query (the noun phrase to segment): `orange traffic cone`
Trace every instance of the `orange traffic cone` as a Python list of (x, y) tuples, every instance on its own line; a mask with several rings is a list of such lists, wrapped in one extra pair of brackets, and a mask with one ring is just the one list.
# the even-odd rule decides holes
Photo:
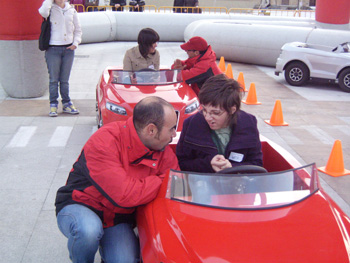
[(271, 118), (270, 120), (265, 120), (266, 123), (272, 126), (288, 126), (288, 123), (284, 122), (283, 117), (282, 108), (280, 100), (276, 100), (276, 101)]
[(228, 78), (234, 79), (233, 76), (232, 65), (230, 63), (227, 65), (226, 72), (225, 73)]
[(239, 72), (239, 75), (237, 80), (240, 85), (244, 90), (246, 93), (247, 91), (245, 85), (244, 77), (242, 72)]
[(256, 91), (255, 87), (255, 83), (251, 83), (250, 87), (246, 100), (242, 100), (243, 103), (250, 105), (258, 105), (262, 103), (260, 102), (258, 102), (257, 99)]
[(226, 70), (225, 64), (225, 60), (223, 56), (222, 55), (219, 62), (219, 66), (218, 66), (220, 70), (224, 73)]
[(344, 166), (343, 156), (341, 142), (340, 140), (336, 140), (334, 144), (329, 158), (326, 166), (318, 168), (318, 170), (322, 172), (332, 176), (335, 177), (346, 175), (350, 175), (350, 170), (345, 169)]

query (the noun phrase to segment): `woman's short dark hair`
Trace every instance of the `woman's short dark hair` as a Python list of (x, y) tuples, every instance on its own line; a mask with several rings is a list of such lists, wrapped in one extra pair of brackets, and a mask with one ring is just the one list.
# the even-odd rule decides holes
[(146, 58), (149, 52), (149, 49), (154, 43), (159, 42), (159, 37), (158, 33), (154, 30), (150, 28), (144, 28), (139, 32), (138, 39), (139, 49), (142, 56)]
[(164, 115), (165, 115), (164, 111), (164, 107), (173, 107), (170, 103), (159, 97), (154, 96), (150, 96), (143, 99), (138, 103), (136, 105), (133, 112), (133, 121), (136, 131), (138, 132), (140, 131), (149, 124), (153, 123), (157, 128), (160, 133), (162, 129), (164, 124)]
[[(240, 85), (238, 82), (230, 78), (223, 74), (219, 74), (211, 77), (207, 79), (201, 88), (198, 95), (200, 103), (203, 105), (210, 105), (214, 107), (218, 106), (230, 114), (231, 116), (230, 125), (233, 125), (236, 121), (236, 114), (240, 109), (241, 105), (241, 101), (244, 93), (244, 89)], [(232, 116), (231, 113), (231, 108), (236, 105), (236, 111)]]

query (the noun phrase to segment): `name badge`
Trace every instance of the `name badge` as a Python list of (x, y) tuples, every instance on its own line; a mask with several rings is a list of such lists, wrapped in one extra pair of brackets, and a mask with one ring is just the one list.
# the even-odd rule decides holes
[(232, 152), (231, 152), (229, 157), (229, 161), (230, 160), (237, 162), (242, 162), (242, 161), (244, 157), (244, 155), (240, 153)]

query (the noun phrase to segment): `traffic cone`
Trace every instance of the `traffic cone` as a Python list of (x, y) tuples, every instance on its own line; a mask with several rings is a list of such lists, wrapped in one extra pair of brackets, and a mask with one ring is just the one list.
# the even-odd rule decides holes
[(243, 103), (249, 105), (260, 105), (261, 103), (262, 102), (258, 102), (257, 99), (256, 91), (255, 87), (255, 83), (251, 83), (246, 100), (242, 100)]
[(288, 126), (288, 123), (284, 122), (283, 117), (282, 108), (280, 100), (276, 100), (272, 115), (270, 120), (265, 120), (266, 123), (272, 126)]
[(237, 80), (238, 82), (245, 92), (247, 92), (245, 85), (244, 77), (242, 72), (239, 72), (239, 75)]
[(225, 60), (223, 56), (222, 55), (219, 62), (219, 66), (218, 66), (220, 70), (224, 73), (226, 71)]
[(350, 175), (350, 170), (345, 169), (344, 166), (343, 156), (341, 142), (340, 140), (336, 140), (334, 143), (331, 153), (326, 166), (318, 168), (318, 170), (322, 172), (332, 176), (335, 177), (346, 175)]
[(226, 72), (225, 73), (228, 78), (234, 79), (233, 76), (232, 65), (230, 63), (227, 65)]

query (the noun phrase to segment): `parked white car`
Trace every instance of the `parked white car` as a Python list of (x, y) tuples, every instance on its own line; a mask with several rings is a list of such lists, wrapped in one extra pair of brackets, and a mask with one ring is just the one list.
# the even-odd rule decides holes
[(341, 89), (346, 92), (350, 92), (350, 42), (342, 43), (335, 47), (323, 46), (324, 45), (309, 44), (298, 42), (291, 42), (282, 46), (280, 55), (276, 63), (275, 75), (278, 75), (284, 71), (284, 75), (286, 80), (290, 85), (299, 86), (303, 85), (311, 79), (325, 79), (333, 81), (338, 84)]

